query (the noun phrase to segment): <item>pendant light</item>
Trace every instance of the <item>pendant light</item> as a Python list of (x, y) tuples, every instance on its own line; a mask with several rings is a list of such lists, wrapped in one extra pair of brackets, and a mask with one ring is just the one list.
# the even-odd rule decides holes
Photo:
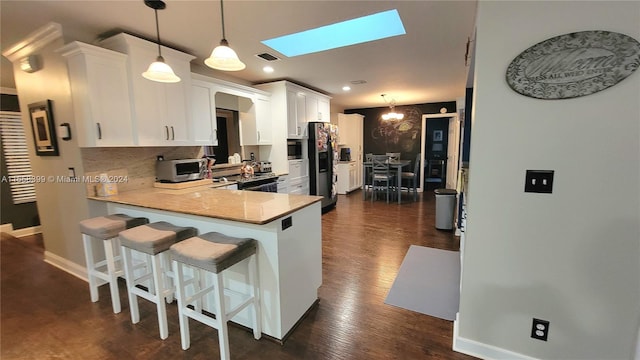
[(155, 0), (144, 0), (145, 5), (153, 9), (154, 9), (155, 15), (157, 35), (158, 55), (155, 62), (151, 63), (147, 71), (143, 72), (142, 76), (147, 79), (154, 81), (166, 83), (175, 83), (181, 80), (173, 71), (169, 65), (165, 63), (164, 59), (161, 54), (161, 45), (159, 32), (158, 17), (157, 11), (167, 8), (163, 1)]
[(242, 70), (247, 66), (241, 61), (240, 61), (235, 51), (229, 47), (228, 41), (226, 40), (225, 31), (224, 19), (223, 0), (220, 0), (222, 29), (222, 40), (220, 41), (220, 45), (214, 48), (209, 58), (205, 59), (205, 64), (214, 69), (226, 71), (237, 71)]
[[(404, 114), (400, 113), (396, 113), (394, 110), (395, 104), (395, 99), (392, 99), (389, 103), (390, 108), (390, 112), (386, 113), (382, 115), (382, 119), (386, 121), (390, 121), (401, 120), (404, 118)], [(386, 94), (382, 94), (381, 96), (386, 103)]]

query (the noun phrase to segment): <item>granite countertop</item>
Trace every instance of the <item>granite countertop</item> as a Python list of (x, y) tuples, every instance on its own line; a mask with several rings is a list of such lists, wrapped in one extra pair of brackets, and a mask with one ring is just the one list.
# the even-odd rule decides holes
[(122, 192), (117, 195), (105, 197), (89, 196), (88, 199), (136, 206), (174, 212), (255, 224), (265, 224), (294, 212), (321, 200), (321, 196), (294, 195), (265, 192), (217, 189), (210, 185), (202, 186), (177, 190), (169, 189), (151, 188)]

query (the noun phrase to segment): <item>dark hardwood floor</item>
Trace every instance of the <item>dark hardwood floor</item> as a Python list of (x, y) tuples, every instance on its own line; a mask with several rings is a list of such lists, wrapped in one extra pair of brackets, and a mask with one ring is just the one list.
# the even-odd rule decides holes
[[(435, 198), (432, 192), (426, 193), (418, 203), (387, 204), (383, 201), (363, 201), (359, 191), (347, 196), (340, 196), (335, 209), (323, 215), (323, 283), (319, 291), (320, 302), (299, 325), (283, 346), (264, 338), (257, 342), (249, 332), (236, 326), (230, 326), (230, 351), (233, 359), (474, 359), (451, 350), (453, 327), (452, 322), (384, 304), (384, 300), (410, 244), (457, 251), (460, 241), (451, 233), (434, 229)], [(185, 352), (181, 348), (176, 306), (172, 304), (168, 306), (170, 336), (164, 341), (159, 339), (155, 305), (140, 299), (141, 323), (131, 324), (124, 281), (120, 282), (123, 311), (113, 315), (107, 285), (100, 288), (100, 302), (90, 303), (87, 283), (44, 262), (41, 238), (37, 236), (16, 239), (3, 234), (1, 245), (1, 280), (0, 359), (218, 359), (219, 355), (216, 331), (206, 326), (191, 320), (191, 348)]]

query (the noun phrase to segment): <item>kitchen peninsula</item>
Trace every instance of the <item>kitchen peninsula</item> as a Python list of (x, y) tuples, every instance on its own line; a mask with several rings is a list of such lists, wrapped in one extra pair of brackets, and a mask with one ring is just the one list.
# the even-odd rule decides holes
[[(258, 241), (258, 257), (263, 329), (263, 333), (282, 342), (307, 311), (318, 299), (318, 289), (322, 282), (321, 225), (321, 197), (260, 192), (218, 189), (211, 185), (177, 190), (153, 188), (128, 191), (109, 197), (89, 197), (91, 212), (96, 215), (120, 213), (147, 217), (151, 222), (166, 221), (179, 226), (193, 226), (201, 233), (216, 231), (233, 237), (251, 237)], [(225, 274), (225, 287), (246, 293), (247, 276), (242, 265), (230, 268), (230, 273)], [(247, 327), (250, 323), (250, 314), (246, 308), (231, 320)]]

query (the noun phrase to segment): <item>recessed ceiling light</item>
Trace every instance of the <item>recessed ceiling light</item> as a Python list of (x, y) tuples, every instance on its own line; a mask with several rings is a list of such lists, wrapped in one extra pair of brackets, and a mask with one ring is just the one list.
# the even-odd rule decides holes
[(386, 38), (406, 34), (402, 21), (397, 10), (393, 9), (386, 11), (337, 23), (279, 37), (261, 41), (264, 44), (286, 56), (291, 57), (323, 51)]
[(262, 68), (265, 73), (272, 73), (274, 72), (274, 68), (270, 66), (266, 66)]
[(343, 86), (342, 89), (344, 91), (350, 91), (351, 89), (351, 87), (349, 86)]

